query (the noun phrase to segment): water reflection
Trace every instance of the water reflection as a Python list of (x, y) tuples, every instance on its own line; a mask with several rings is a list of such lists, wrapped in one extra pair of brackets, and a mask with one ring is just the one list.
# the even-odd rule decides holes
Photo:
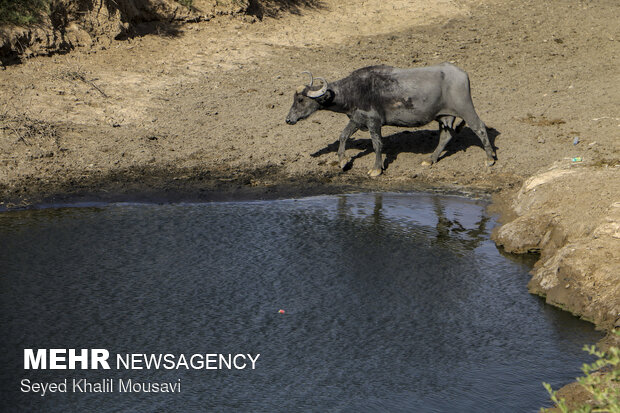
[[(360, 194), (294, 200), (168, 205), (113, 205), (99, 209), (49, 210), (0, 215), (0, 323), (4, 339), (0, 343), (2, 405), (23, 411), (332, 411), (533, 411), (548, 398), (540, 382), (549, 380), (555, 388), (573, 379), (584, 359), (580, 346), (599, 339), (591, 326), (547, 306), (525, 291), (528, 267), (502, 257), (487, 236), (492, 223), (480, 201), (429, 194)], [(86, 372), (89, 378), (131, 376), (148, 380), (183, 379), (184, 391), (174, 397), (144, 394), (72, 395), (44, 398), (20, 393), (15, 379), (24, 376), (22, 348), (107, 348), (113, 352), (245, 352), (262, 353), (258, 370), (249, 372), (135, 371)], [(58, 379), (70, 372), (46, 371), (31, 375), (35, 378)]]
[(460, 246), (457, 250), (465, 249), (471, 251), (478, 247), (482, 241), (486, 238), (488, 233), (487, 224), (491, 218), (488, 215), (481, 213), (478, 220), (472, 226), (468, 227), (463, 226), (457, 217), (451, 219), (447, 216), (444, 205), (439, 197), (434, 197), (433, 202), (434, 210), (438, 220), (436, 227), (436, 243), (441, 244), (449, 243), (454, 239), (458, 239)]
[[(376, 193), (365, 197), (366, 205), (360, 205), (360, 196), (343, 195), (338, 197), (338, 215), (341, 220), (361, 219), (375, 228), (381, 228), (392, 230), (403, 226), (417, 235), (426, 235), (431, 241), (431, 245), (453, 249), (462, 253), (476, 249), (487, 237), (490, 218), (484, 211), (482, 204), (471, 200), (464, 202), (458, 198), (435, 195), (423, 195), (425, 203), (414, 202), (408, 205), (406, 198), (395, 194)], [(383, 199), (389, 197), (385, 208)], [(434, 231), (430, 230), (429, 226), (434, 226)], [(372, 206), (372, 211), (368, 210), (368, 206)]]

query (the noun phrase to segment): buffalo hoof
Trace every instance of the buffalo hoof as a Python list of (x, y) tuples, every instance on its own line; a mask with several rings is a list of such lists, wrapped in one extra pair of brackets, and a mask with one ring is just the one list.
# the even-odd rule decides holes
[(350, 162), (350, 158), (344, 158), (339, 161), (339, 165), (341, 169), (345, 169), (349, 163)]
[(380, 169), (372, 169), (368, 171), (369, 176), (372, 177), (376, 177), (382, 174), (382, 170)]
[(486, 165), (489, 167), (494, 165), (495, 164), (495, 160), (491, 159), (489, 159), (488, 161), (487, 159)]

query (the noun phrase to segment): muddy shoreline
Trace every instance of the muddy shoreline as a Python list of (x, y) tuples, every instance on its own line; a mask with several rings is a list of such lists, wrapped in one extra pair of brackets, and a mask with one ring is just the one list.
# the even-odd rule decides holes
[(65, 204), (89, 202), (197, 202), (291, 198), (309, 196), (373, 191), (392, 192), (421, 191), (490, 199), (492, 193), (486, 188), (430, 183), (415, 179), (375, 180), (364, 177), (348, 177), (345, 172), (311, 174), (294, 177), (286, 176), (276, 167), (257, 170), (240, 170), (232, 175), (225, 170), (216, 172), (199, 169), (181, 170), (155, 166), (147, 168), (138, 168), (128, 171), (117, 171), (107, 174), (84, 175), (68, 179), (42, 182), (38, 179), (27, 180), (16, 185), (1, 198), (0, 209), (5, 210), (36, 208), (48, 204)]

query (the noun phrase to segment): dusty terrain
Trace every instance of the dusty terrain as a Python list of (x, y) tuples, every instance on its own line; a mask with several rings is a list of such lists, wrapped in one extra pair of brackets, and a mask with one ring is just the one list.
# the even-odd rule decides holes
[[(511, 252), (538, 251), (542, 254), (529, 287), (532, 292), (607, 329), (618, 325), (620, 313), (620, 206), (620, 4), (616, 0), (552, 2), (492, 0), (390, 1), (371, 0), (319, 1), (268, 3), (270, 7), (259, 8), (256, 2), (242, 2), (245, 8), (205, 15), (195, 23), (162, 22), (138, 25), (125, 40), (74, 41), (72, 53), (33, 58), (0, 70), (0, 200), (5, 207), (81, 199), (171, 198), (202, 199), (299, 195), (347, 190), (440, 188), (449, 191), (499, 193), (496, 202), (506, 224), (495, 233), (495, 240)], [(303, 69), (332, 80), (343, 77), (356, 68), (379, 63), (405, 67), (422, 66), (450, 61), (469, 72), (475, 105), (497, 149), (498, 161), (491, 169), (484, 166), (485, 155), (480, 143), (468, 127), (448, 145), (447, 152), (434, 167), (424, 166), (439, 139), (435, 124), (414, 130), (384, 128), (385, 174), (373, 180), (365, 175), (374, 160), (368, 132), (357, 132), (346, 151), (354, 160), (351, 170), (343, 172), (336, 165), (337, 138), (347, 119), (343, 115), (320, 113), (292, 127), (284, 123), (296, 87), (306, 80)]]
[[(619, 87), (618, 55), (620, 34), (616, 19), (620, 14), (617, 1), (579, 2), (560, 1), (551, 8), (534, 1), (518, 3), (445, 1), (424, 6), (422, 2), (393, 1), (386, 5), (377, 0), (362, 2), (323, 2), (251, 24), (244, 19), (224, 17), (165, 30), (112, 43), (103, 50), (87, 48), (69, 54), (34, 58), (0, 71), (2, 130), (0, 141), (0, 192), (4, 201), (31, 203), (63, 195), (178, 191), (208, 197), (210, 190), (242, 191), (248, 187), (298, 186), (303, 188), (324, 186), (390, 188), (418, 186), (448, 186), (492, 191), (519, 186), (525, 178), (556, 161), (570, 162), (570, 157), (581, 156), (585, 164), (604, 164), (618, 159)], [(484, 166), (484, 152), (474, 134), (466, 128), (433, 169), (420, 164), (429, 157), (438, 139), (434, 124), (416, 131), (385, 127), (387, 167), (383, 176), (371, 181), (364, 175), (372, 161), (368, 133), (358, 132), (349, 146), (349, 155), (355, 158), (352, 169), (342, 173), (336, 166), (335, 142), (345, 122), (342, 115), (322, 113), (292, 127), (283, 122), (291, 102), (294, 88), (307, 79), (299, 73), (305, 69), (334, 80), (361, 66), (382, 63), (400, 66), (419, 66), (451, 60), (470, 73), (474, 102), (496, 145), (499, 163), (488, 171)]]

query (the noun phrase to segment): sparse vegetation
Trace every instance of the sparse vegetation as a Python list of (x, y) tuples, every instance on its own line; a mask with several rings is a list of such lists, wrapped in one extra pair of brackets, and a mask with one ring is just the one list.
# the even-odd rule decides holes
[(176, 1), (189, 9), (191, 9), (193, 5), (193, 0), (176, 0)]
[[(548, 383), (542, 383), (550, 395), (551, 399), (562, 413), (590, 413), (599, 412), (620, 413), (620, 348), (616, 347), (611, 347), (605, 352), (598, 350), (595, 345), (589, 346), (585, 345), (583, 350), (599, 358), (593, 364), (584, 364), (582, 368), (585, 376), (577, 379), (577, 382), (583, 386), (587, 391), (591, 398), (587, 401), (576, 406), (569, 406), (565, 399), (559, 397)], [(613, 333), (620, 337), (620, 329)], [(543, 409), (543, 412), (549, 412), (549, 409)]]
[(600, 159), (595, 162), (594, 162), (593, 166), (598, 167), (618, 167), (620, 164), (620, 159), (618, 158), (602, 158), (604, 159)]
[(547, 118), (543, 115), (537, 117), (529, 112), (526, 117), (519, 118), (518, 120), (524, 123), (527, 123), (534, 126), (549, 126), (558, 125), (566, 123), (563, 119), (558, 118), (550, 119)]
[(57, 143), (59, 138), (56, 128), (49, 123), (40, 120), (34, 119), (24, 114), (9, 115), (7, 110), (3, 113), (0, 113), (0, 137), (13, 137), (15, 144), (23, 144), (27, 146), (33, 145), (38, 139), (45, 138), (52, 139)]
[[(39, 22), (42, 15), (49, 11), (49, 8), (51, 0), (0, 0), (0, 24), (7, 24), (24, 25), (33, 24)], [(193, 7), (193, 0), (174, 0), (177, 2), (190, 9)]]
[(0, 24), (4, 24), (9, 23), (19, 25), (26, 25), (38, 22), (43, 14), (48, 11), (50, 0), (0, 0)]

